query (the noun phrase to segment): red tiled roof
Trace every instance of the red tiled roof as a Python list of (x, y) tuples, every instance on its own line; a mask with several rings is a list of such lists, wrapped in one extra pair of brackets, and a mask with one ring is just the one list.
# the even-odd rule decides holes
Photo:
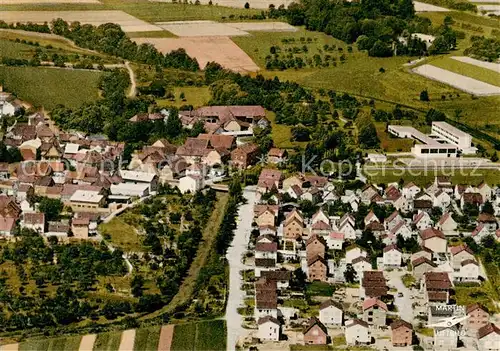
[(494, 324), (490, 323), (482, 327), (478, 330), (477, 335), (478, 339), (481, 339), (486, 336), (492, 333), (496, 333), (496, 334), (500, 335), (500, 328), (499, 328)]
[(423, 240), (427, 240), (432, 238), (434, 237), (438, 237), (442, 239), (445, 239), (443, 232), (435, 228), (428, 228), (420, 232), (420, 236)]
[(383, 302), (380, 300), (376, 298), (371, 298), (367, 299), (363, 302), (362, 307), (363, 311), (364, 311), (371, 308), (375, 306), (377, 306), (381, 308), (386, 311), (388, 311), (387, 305)]

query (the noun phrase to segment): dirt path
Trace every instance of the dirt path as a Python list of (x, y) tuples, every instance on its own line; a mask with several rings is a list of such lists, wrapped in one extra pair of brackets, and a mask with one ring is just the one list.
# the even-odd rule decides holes
[(136, 83), (135, 74), (128, 61), (126, 61), (124, 67), (128, 70), (130, 78), (131, 83), (130, 90), (128, 96), (129, 97), (131, 98), (136, 96)]
[(159, 344), (158, 347), (158, 351), (170, 351), (171, 345), (173, 339), (174, 329), (174, 325), (164, 325), (166, 326), (162, 326), (160, 334)]
[(9, 344), (1, 346), (0, 347), (0, 351), (18, 351), (19, 349), (19, 343), (14, 343), (16, 344)]
[(95, 334), (87, 334), (89, 335), (84, 335), (81, 340), (79, 348), (79, 351), (92, 351), (97, 335)]
[(131, 330), (126, 330), (122, 333), (119, 347), (118, 351), (129, 351), (133, 350), (135, 337), (136, 332), (135, 329), (129, 329)]

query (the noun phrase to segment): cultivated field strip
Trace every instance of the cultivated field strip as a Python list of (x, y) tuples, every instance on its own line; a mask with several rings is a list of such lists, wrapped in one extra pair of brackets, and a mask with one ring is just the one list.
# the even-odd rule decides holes
[(427, 78), (447, 84), (453, 87), (477, 96), (483, 96), (500, 95), (500, 87), (496, 86), (459, 74), (440, 68), (427, 64), (426, 64), (413, 69), (412, 71)]
[(255, 72), (260, 69), (249, 56), (237, 45), (228, 37), (223, 37), (217, 36), (215, 37), (196, 37), (174, 38), (136, 38), (132, 39), (138, 44), (147, 43), (154, 45), (157, 49), (163, 53), (167, 53), (180, 48), (184, 48), (189, 56), (196, 58), (202, 70), (209, 61), (217, 62), (225, 68), (238, 72)]
[(464, 56), (452, 56), (451, 58), (458, 61), (476, 66), (491, 70), (495, 72), (500, 73), (500, 63), (496, 63), (483, 61), (475, 59), (470, 57)]
[(82, 4), (103, 4), (98, 0), (0, 0), (0, 5), (7, 5), (30, 4), (71, 4), (75, 5)]
[(414, 5), (416, 13), (417, 12), (449, 12), (450, 10), (445, 8), (429, 4), (420, 2), (414, 1)]
[(248, 35), (250, 34), (235, 27), (228, 26), (225, 24), (212, 21), (175, 21), (173, 22), (157, 22), (155, 25), (174, 34), (179, 37), (222, 36), (241, 36)]
[(164, 29), (136, 18), (122, 11), (112, 10), (104, 10), (102, 11), (0, 11), (0, 19), (8, 23), (39, 23), (50, 22), (54, 19), (61, 18), (68, 22), (79, 22), (83, 24), (99, 25), (107, 23), (114, 23), (120, 25), (124, 32), (134, 32), (161, 31)]
[[(270, 4), (273, 4), (276, 8), (282, 5), (287, 6), (293, 1), (287, 0), (248, 0), (251, 9), (268, 9)], [(246, 1), (236, 0), (212, 0), (212, 4), (215, 6), (220, 6), (238, 8), (243, 8)], [(171, 3), (171, 0), (148, 0), (151, 2), (160, 2)], [(210, 0), (200, 0), (200, 3), (206, 5), (210, 3)]]
[(89, 335), (84, 335), (81, 340), (79, 348), (79, 351), (92, 351), (94, 346), (95, 341), (97, 337), (97, 335), (95, 334), (87, 334)]
[(226, 26), (236, 28), (240, 30), (247, 31), (253, 31), (274, 32), (294, 32), (298, 31), (298, 28), (290, 25), (284, 22), (240, 22), (238, 23), (226, 23)]

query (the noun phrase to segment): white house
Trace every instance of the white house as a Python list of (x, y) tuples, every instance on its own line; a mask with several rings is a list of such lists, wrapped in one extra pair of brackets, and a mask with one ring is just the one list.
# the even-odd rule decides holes
[(411, 198), (406, 195), (402, 195), (393, 201), (393, 205), (396, 210), (405, 213), (412, 212), (413, 210), (413, 202)]
[(267, 243), (259, 242), (257, 242), (255, 248), (255, 258), (258, 259), (272, 259), (276, 260), (277, 258), (277, 252), (278, 246), (276, 242)]
[(413, 225), (419, 230), (424, 230), (433, 226), (433, 222), (430, 216), (427, 212), (423, 211), (421, 211), (413, 217)]
[(347, 345), (368, 344), (371, 342), (371, 337), (368, 323), (357, 319), (346, 321), (345, 326), (345, 336)]
[(403, 220), (403, 219), (399, 213), (398, 211), (394, 211), (391, 215), (384, 220), (384, 223), (386, 230), (390, 230)]
[(16, 106), (13, 104), (12, 103), (0, 98), (0, 117), (7, 116), (12, 116), (15, 114), (16, 110)]
[(477, 225), (477, 226), (474, 230), (471, 235), (475, 242), (479, 244), (480, 244), (483, 238), (491, 234), (492, 234), (488, 229), (483, 223), (481, 223)]
[(342, 250), (344, 241), (344, 234), (340, 232), (332, 232), (326, 237), (326, 241), (329, 249), (340, 250)]
[(458, 228), (458, 225), (451, 215), (450, 212), (444, 212), (437, 224), (437, 228), (442, 231), (445, 235), (446, 236), (453, 236), (457, 235), (456, 229)]
[(134, 197), (144, 197), (149, 195), (149, 184), (144, 184), (121, 183), (117, 184), (111, 184), (110, 191), (111, 195), (125, 196)]
[(183, 193), (189, 192), (194, 193), (203, 188), (203, 178), (200, 176), (189, 175), (181, 178), (179, 180), (178, 189)]
[(447, 250), (447, 243), (446, 239), (444, 235), (440, 230), (433, 228), (429, 228), (420, 232), (419, 243), (424, 247), (429, 249), (434, 252), (439, 253), (445, 253)]
[(451, 326), (453, 327), (437, 328), (434, 329), (434, 350), (452, 351), (457, 349), (458, 339), (458, 334), (459, 332), (457, 326)]
[(402, 220), (396, 224), (389, 232), (389, 236), (394, 237), (398, 237), (396, 236), (400, 235), (404, 238), (407, 239), (411, 238), (412, 234), (412, 233), (411, 229), (407, 226), (405, 221), (403, 220)]
[(330, 223), (329, 217), (324, 213), (322, 209), (320, 209), (312, 216), (311, 223), (312, 224), (314, 225), (317, 222), (321, 221), (328, 224)]
[(345, 257), (346, 261), (346, 263), (351, 264), (352, 264), (353, 260), (359, 257), (367, 257), (367, 252), (358, 247), (352, 247), (354, 248), (347, 249)]
[(28, 228), (35, 231), (39, 233), (44, 233), (45, 229), (45, 214), (43, 213), (31, 212), (23, 212), (23, 218), (20, 224), (22, 228)]
[(473, 282), (478, 281), (479, 277), (480, 269), (479, 265), (477, 261), (472, 259), (468, 259), (461, 262), (461, 266), (458, 272), (454, 272), (454, 280), (462, 282)]
[(320, 305), (319, 316), (319, 320), (326, 326), (341, 326), (343, 323), (343, 314), (342, 305), (338, 303), (331, 300), (326, 300)]
[(353, 225), (352, 225), (350, 221), (345, 221), (344, 224), (339, 227), (339, 232), (343, 233), (344, 234), (344, 238), (348, 240), (355, 240), (356, 238), (356, 232)]
[(361, 256), (352, 260), (352, 266), (354, 270), (355, 270), (357, 274), (358, 280), (361, 280), (365, 271), (369, 271), (372, 270), (372, 265), (368, 258), (366, 257)]
[(500, 329), (495, 324), (491, 324), (491, 323), (484, 326), (479, 329), (477, 334), (478, 342), (478, 351), (500, 351)]
[(440, 190), (435, 194), (434, 195), (433, 202), (433, 206), (441, 208), (443, 210), (447, 209), (451, 204), (451, 196), (447, 193), (441, 190)]
[(380, 222), (380, 221), (373, 211), (372, 209), (364, 219), (364, 223), (366, 227), (370, 222)]
[(420, 187), (416, 186), (413, 182), (410, 182), (403, 186), (402, 192), (403, 194), (404, 195), (410, 198), (414, 198), (420, 191), (421, 190)]
[(262, 341), (279, 341), (280, 337), (281, 326), (279, 320), (274, 317), (270, 316), (266, 316), (258, 319), (258, 330), (257, 337)]
[(472, 250), (465, 244), (461, 244), (463, 245), (453, 246), (449, 248), (449, 249), (451, 256), (451, 263), (454, 270), (459, 270), (461, 267), (462, 262), (466, 260), (475, 260), (474, 254)]
[(401, 266), (402, 258), (402, 253), (396, 245), (390, 245), (386, 247), (385, 247), (383, 251), (383, 256), (384, 268), (388, 268), (392, 267), (396, 268)]
[(148, 184), (150, 192), (157, 190), (158, 184), (158, 177), (155, 173), (141, 172), (124, 170), (120, 170), (120, 175), (125, 183), (141, 184)]

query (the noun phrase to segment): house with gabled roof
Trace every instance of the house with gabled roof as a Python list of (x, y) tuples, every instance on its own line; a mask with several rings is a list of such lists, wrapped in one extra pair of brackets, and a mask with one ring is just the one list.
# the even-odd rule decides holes
[(329, 224), (330, 220), (329, 218), (322, 209), (320, 209), (312, 216), (311, 221), (312, 225), (313, 224), (319, 221), (322, 221)]
[(314, 234), (313, 234), (307, 239), (306, 244), (306, 256), (308, 260), (308, 261), (312, 259), (317, 256), (325, 257), (325, 253), (327, 248), (327, 244), (325, 240), (322, 236)]
[(486, 227), (487, 231), (491, 232), (492, 233), (496, 231), (498, 225), (498, 221), (494, 215), (487, 213), (484, 212), (480, 213), (476, 220), (478, 224), (482, 224)]
[(427, 212), (423, 211), (421, 211), (414, 215), (413, 218), (412, 225), (413, 225), (419, 230), (424, 230), (433, 226), (433, 222), (430, 216)]
[(404, 238), (407, 239), (411, 238), (412, 234), (412, 232), (404, 220), (402, 220), (396, 224), (393, 228), (389, 230), (389, 236), (397, 238), (398, 235), (400, 235)]
[(353, 246), (346, 249), (346, 253), (345, 257), (346, 263), (351, 264), (352, 264), (353, 260), (359, 257), (367, 257), (368, 255), (366, 251), (357, 246)]
[(489, 311), (483, 306), (477, 303), (466, 306), (466, 315), (468, 318), (465, 323), (468, 335), (476, 337), (478, 330), (489, 323), (489, 317), (490, 319)]
[(442, 303), (447, 304), (449, 303), (450, 291), (453, 287), (453, 285), (449, 277), (448, 273), (444, 272), (428, 272), (424, 274), (424, 279), (422, 283), (425, 291), (425, 297), (429, 303)]
[(254, 317), (257, 322), (262, 317), (271, 316), (275, 318), (279, 317), (278, 316), (277, 299), (277, 282), (273, 280), (269, 280), (265, 278), (260, 278), (255, 284), (255, 298)]
[(278, 216), (279, 206), (275, 205), (254, 205), (254, 215), (255, 221), (259, 227), (268, 225), (273, 226), (275, 225), (277, 216)]
[(496, 351), (500, 350), (500, 328), (494, 324), (490, 323), (485, 325), (478, 330), (477, 333), (478, 351)]
[(474, 253), (470, 247), (466, 244), (461, 244), (461, 245), (449, 247), (449, 251), (451, 255), (451, 260), (452, 266), (455, 270), (459, 270), (461, 266), (462, 261), (469, 260), (474, 260), (475, 258)]
[(479, 244), (480, 244), (483, 238), (487, 236), (492, 234), (488, 229), (483, 223), (481, 223), (476, 226), (476, 228), (472, 231), (471, 235), (475, 242)]
[(342, 250), (344, 241), (344, 234), (340, 232), (336, 231), (332, 231), (326, 238), (327, 244), (329, 249), (340, 250)]
[(343, 323), (343, 308), (341, 304), (330, 299), (324, 301), (320, 304), (319, 313), (319, 319), (324, 325), (329, 326), (341, 326)]
[(376, 195), (380, 195), (378, 194), (378, 190), (372, 184), (368, 184), (361, 190), (361, 194), (360, 197), (361, 201), (367, 205), (371, 203), (372, 202), (372, 198)]
[(356, 238), (356, 231), (354, 226), (349, 220), (345, 220), (338, 228), (338, 231), (344, 234), (345, 239), (350, 240), (355, 240)]
[(388, 308), (386, 304), (382, 301), (375, 297), (373, 298), (365, 299), (362, 305), (363, 315), (363, 321), (367, 322), (370, 325), (377, 327), (381, 327), (386, 325), (386, 319)]
[(467, 205), (479, 207), (484, 203), (483, 198), (481, 194), (476, 192), (464, 192), (460, 200), (460, 206), (463, 211)]
[(421, 191), (420, 187), (419, 187), (412, 182), (409, 182), (404, 185), (402, 189), (402, 194), (410, 198), (415, 198), (416, 195)]
[(442, 231), (445, 235), (446, 236), (454, 236), (458, 235), (457, 231), (458, 225), (454, 219), (453, 220), (452, 216), (450, 212), (445, 212), (441, 217), (436, 226), (437, 228), (438, 229)]
[(387, 246), (383, 249), (383, 255), (384, 269), (389, 268), (397, 268), (401, 266), (402, 260), (402, 253), (400, 249), (394, 244)]
[(285, 149), (275, 148), (271, 148), (268, 153), (267, 156), (267, 160), (269, 163), (278, 164), (285, 162), (287, 158), (288, 154), (288, 153)]
[(327, 329), (319, 319), (315, 317), (311, 317), (308, 321), (306, 326), (303, 331), (304, 344), (309, 345), (326, 345), (328, 342), (328, 338), (329, 338)]
[(360, 292), (360, 297), (363, 298), (375, 297), (380, 298), (388, 293), (389, 288), (387, 287), (387, 283), (382, 271), (366, 271), (363, 273), (363, 277), (361, 281)]
[(391, 203), (393, 203), (403, 195), (395, 185), (391, 185), (385, 190), (384, 194), (385, 196), (386, 202)]
[(438, 207), (442, 209), (442, 210), (446, 210), (451, 204), (452, 199), (450, 195), (446, 192), (442, 190), (440, 190), (434, 194), (433, 203), (433, 207)]
[(479, 263), (474, 259), (466, 259), (460, 263), (460, 267), (458, 271), (454, 271), (453, 276), (454, 281), (463, 282), (475, 282), (479, 281), (479, 277), (480, 271)]
[(258, 327), (257, 337), (258, 337), (260, 341), (279, 341), (281, 333), (281, 324), (277, 318), (270, 316), (266, 316), (258, 319), (257, 323)]
[(368, 271), (372, 269), (372, 265), (370, 261), (367, 257), (360, 256), (352, 260), (352, 266), (353, 268), (356, 272), (358, 280), (361, 280), (365, 271)]
[(384, 224), (386, 228), (386, 230), (390, 230), (394, 227), (400, 222), (404, 220), (403, 219), (397, 210), (396, 210), (389, 216), (384, 220)]
[(413, 335), (413, 325), (401, 319), (395, 321), (390, 325), (391, 331), (391, 341), (393, 347), (406, 347), (412, 345)]
[(428, 229), (421, 231), (419, 237), (419, 244), (435, 252), (440, 253), (445, 253), (447, 250), (447, 242), (443, 232), (438, 229), (434, 228), (428, 228)]
[(370, 344), (372, 339), (368, 323), (358, 319), (354, 319), (346, 321), (345, 326), (345, 337), (347, 345), (357, 345), (361, 344), (365, 345)]
[(421, 279), (426, 273), (431, 271), (438, 266), (430, 259), (426, 257), (422, 256), (412, 260), (412, 266), (413, 276), (415, 277), (417, 281)]
[(332, 229), (331, 225), (327, 222), (321, 220), (313, 223), (310, 229), (311, 234), (315, 234), (319, 235), (326, 236), (332, 231)]
[(370, 212), (365, 216), (364, 221), (365, 226), (373, 222), (379, 222), (380, 224), (380, 221), (373, 211), (374, 210), (370, 210)]
[(280, 189), (282, 185), (284, 177), (282, 172), (278, 170), (265, 168), (261, 171), (258, 182), (257, 187), (257, 192), (264, 193), (270, 191), (274, 189)]

